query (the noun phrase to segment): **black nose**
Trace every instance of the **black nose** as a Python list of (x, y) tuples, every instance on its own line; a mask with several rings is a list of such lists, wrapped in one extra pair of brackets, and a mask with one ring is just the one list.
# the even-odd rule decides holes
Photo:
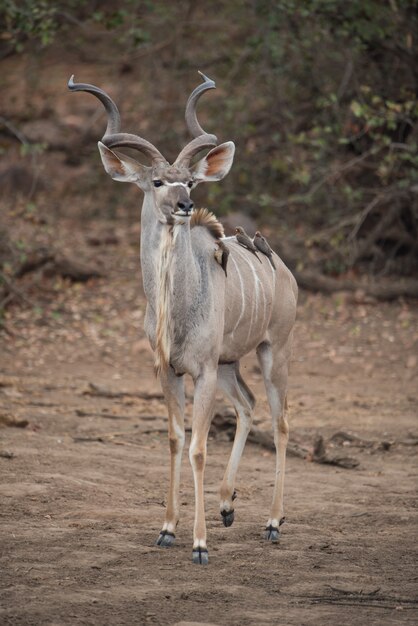
[(187, 200), (189, 201), (179, 201), (177, 204), (178, 209), (179, 209), (186, 212), (186, 214), (187, 214), (193, 210), (194, 204), (191, 200)]

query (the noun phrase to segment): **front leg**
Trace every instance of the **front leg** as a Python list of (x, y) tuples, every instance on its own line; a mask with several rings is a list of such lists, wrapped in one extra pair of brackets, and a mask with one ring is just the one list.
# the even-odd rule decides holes
[(189, 455), (193, 472), (195, 492), (195, 516), (193, 550), (193, 563), (208, 565), (208, 554), (206, 540), (206, 528), (204, 502), (204, 472), (206, 460), (207, 439), (213, 412), (217, 381), (217, 367), (207, 367), (195, 381), (192, 434)]
[(169, 547), (174, 543), (175, 537), (175, 530), (179, 520), (179, 497), (180, 477), (182, 453), (185, 439), (184, 424), (184, 407), (185, 403), (184, 384), (183, 377), (177, 377), (170, 366), (167, 370), (163, 370), (160, 375), (161, 384), (166, 401), (168, 410), (168, 427), (170, 454), (170, 479), (165, 520), (163, 527), (155, 544), (164, 547)]

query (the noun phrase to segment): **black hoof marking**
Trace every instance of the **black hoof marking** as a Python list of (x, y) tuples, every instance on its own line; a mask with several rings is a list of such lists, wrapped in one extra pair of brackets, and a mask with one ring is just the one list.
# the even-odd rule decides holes
[(155, 545), (162, 547), (169, 547), (173, 545), (175, 540), (175, 534), (166, 530), (162, 530), (160, 533)]
[(233, 509), (229, 511), (226, 511), (222, 510), (221, 513), (223, 523), (225, 527), (229, 527), (233, 524), (234, 520), (234, 511)]
[(274, 543), (280, 542), (279, 541), (280, 537), (280, 533), (279, 528), (274, 527), (271, 525), (267, 527), (266, 526), (265, 539)]
[(232, 496), (232, 501), (234, 501), (238, 496), (237, 492), (235, 489)]
[(192, 558), (193, 563), (198, 564), (204, 565), (208, 565), (208, 550), (205, 548), (198, 547), (200, 548), (197, 548), (193, 549)]

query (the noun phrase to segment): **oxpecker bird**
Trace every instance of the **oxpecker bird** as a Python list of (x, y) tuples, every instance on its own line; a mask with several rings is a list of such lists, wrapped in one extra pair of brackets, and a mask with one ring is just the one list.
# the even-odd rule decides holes
[(258, 231), (256, 231), (253, 241), (255, 247), (261, 252), (268, 257), (271, 264), (274, 269), (277, 269), (272, 258), (273, 251), (267, 241), (265, 237)]
[(251, 239), (242, 227), (236, 227), (235, 231), (236, 233), (236, 238), (239, 244), (244, 247), (251, 251), (258, 259), (262, 263), (261, 259), (258, 257), (256, 248)]
[(227, 276), (227, 265), (228, 259), (230, 252), (228, 247), (221, 241), (217, 240), (218, 249), (215, 252), (215, 259), (221, 266), (225, 273), (225, 276)]

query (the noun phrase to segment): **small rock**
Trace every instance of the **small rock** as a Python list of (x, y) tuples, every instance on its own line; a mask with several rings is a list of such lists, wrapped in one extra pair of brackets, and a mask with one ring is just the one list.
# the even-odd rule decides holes
[(0, 453), (0, 458), (12, 459), (15, 458), (15, 454), (12, 452), (5, 450), (1, 450)]
[(28, 427), (29, 421), (25, 419), (21, 419), (10, 413), (0, 413), (0, 426), (13, 427), (23, 428)]

